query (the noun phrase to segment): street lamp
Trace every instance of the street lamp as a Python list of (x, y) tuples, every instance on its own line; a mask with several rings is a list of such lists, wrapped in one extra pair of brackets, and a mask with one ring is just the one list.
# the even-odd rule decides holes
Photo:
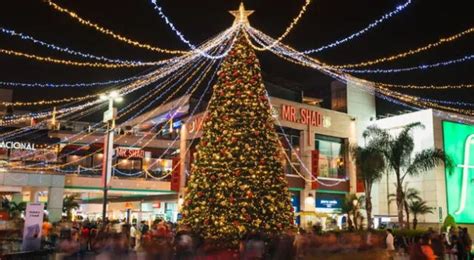
[(104, 101), (108, 101), (108, 110), (104, 112), (103, 118), (103, 122), (107, 123), (107, 129), (105, 137), (104, 146), (104, 152), (102, 166), (103, 197), (103, 202), (102, 217), (103, 225), (107, 224), (105, 222), (107, 211), (107, 200), (108, 186), (111, 178), (112, 168), (113, 146), (114, 132), (115, 124), (115, 120), (117, 116), (117, 110), (114, 106), (114, 102), (121, 102), (123, 99), (117, 91), (112, 91), (107, 94), (100, 95), (100, 100)]

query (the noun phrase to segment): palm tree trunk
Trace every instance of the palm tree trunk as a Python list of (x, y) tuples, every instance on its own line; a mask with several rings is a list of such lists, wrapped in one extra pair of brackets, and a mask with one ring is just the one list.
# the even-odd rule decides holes
[(353, 217), (354, 229), (357, 230), (358, 228), (358, 223), (357, 218), (356, 211), (354, 208), (353, 213)]
[(405, 198), (404, 200), (404, 204), (406, 216), (406, 228), (409, 229), (410, 229), (410, 216), (409, 211), (410, 213), (408, 206), (408, 204)]
[(413, 223), (413, 229), (416, 230), (417, 224), (418, 220), (417, 222), (417, 218), (416, 214), (414, 214)]
[(403, 211), (404, 207), (403, 198), (403, 193), (401, 180), (400, 175), (400, 170), (398, 169), (396, 169), (397, 186), (396, 189), (396, 200), (397, 206), (398, 220), (400, 227), (404, 227), (404, 220)]
[(365, 202), (366, 206), (367, 222), (367, 229), (371, 229), (373, 228), (372, 211), (372, 205), (371, 201), (370, 190), (367, 190), (366, 188), (366, 193)]

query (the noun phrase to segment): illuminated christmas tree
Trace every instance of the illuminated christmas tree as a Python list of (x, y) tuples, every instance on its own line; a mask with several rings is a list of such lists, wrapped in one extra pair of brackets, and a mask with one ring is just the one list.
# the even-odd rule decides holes
[(182, 224), (188, 225), (198, 234), (206, 239), (230, 246), (235, 246), (246, 234), (256, 232), (275, 235), (293, 226), (293, 210), (283, 168), (280, 160), (281, 156), (270, 105), (262, 80), (259, 62), (254, 52), (244, 37), (240, 36), (232, 49), (222, 63), (206, 117), (203, 124), (203, 132), (193, 163), (182, 210)]

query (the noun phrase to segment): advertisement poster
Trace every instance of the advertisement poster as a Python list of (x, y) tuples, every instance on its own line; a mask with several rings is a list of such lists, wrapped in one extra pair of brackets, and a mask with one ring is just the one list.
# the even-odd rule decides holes
[(23, 235), (22, 246), (22, 251), (32, 251), (39, 250), (41, 245), (41, 228), (43, 220), (44, 209), (44, 205), (40, 203), (29, 203), (26, 208), (25, 213), (25, 219)]
[(443, 124), (443, 131), (444, 147), (445, 153), (453, 160), (454, 168), (450, 171), (447, 169), (445, 173), (446, 177), (446, 188), (448, 212), (454, 217), (457, 223), (466, 223), (470, 224), (474, 223), (474, 140), (474, 126), (452, 122), (445, 121)]

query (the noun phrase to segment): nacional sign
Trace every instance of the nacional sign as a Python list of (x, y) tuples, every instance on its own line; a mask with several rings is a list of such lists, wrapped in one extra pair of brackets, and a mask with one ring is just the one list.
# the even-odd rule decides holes
[(287, 121), (295, 123), (304, 124), (309, 126), (320, 127), (330, 127), (331, 123), (330, 122), (330, 118), (323, 116), (320, 112), (301, 107), (297, 110), (294, 106), (282, 104), (280, 114), (281, 120)]
[(36, 150), (35, 145), (35, 144), (27, 142), (23, 142), (5, 141), (0, 141), (0, 148), (7, 149), (25, 150), (29, 150), (33, 151)]
[(444, 151), (451, 159), (454, 165), (454, 170), (445, 169), (446, 183), (446, 189), (448, 213), (454, 217), (457, 223), (461, 223), (474, 224), (474, 159), (474, 125), (469, 125), (446, 121), (443, 121), (443, 129)]

